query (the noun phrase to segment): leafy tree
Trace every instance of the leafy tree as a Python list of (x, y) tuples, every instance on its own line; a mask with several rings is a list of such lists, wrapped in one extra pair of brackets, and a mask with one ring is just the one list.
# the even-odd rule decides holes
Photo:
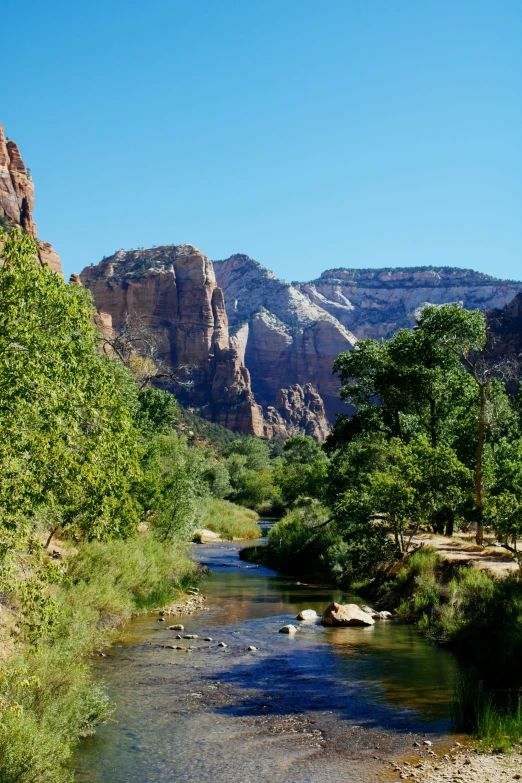
[(286, 504), (294, 504), (299, 498), (312, 497), (318, 499), (322, 497), (328, 470), (328, 459), (320, 444), (310, 437), (298, 435), (291, 438), (285, 443), (283, 451), (283, 458), (274, 468), (276, 482), (280, 485), (282, 498)]
[(157, 389), (153, 387), (149, 387), (139, 391), (137, 396), (138, 408), (136, 415), (136, 421), (141, 430), (147, 433), (167, 432), (171, 426), (173, 421), (177, 419), (179, 412), (179, 405), (174, 397), (170, 392)]
[(472, 408), (475, 421), (473, 440), (475, 445), (474, 478), (475, 513), (477, 527), (476, 540), (480, 545), (483, 540), (484, 489), (483, 474), (483, 456), (488, 433), (495, 426), (498, 412), (506, 407), (501, 405), (493, 406), (489, 403), (494, 399), (501, 400), (504, 392), (495, 376), (504, 371), (504, 367), (487, 361), (488, 336), (486, 319), (481, 311), (469, 311), (459, 306), (447, 305), (440, 308), (432, 307), (425, 308), (419, 320), (419, 330), (426, 335), (426, 341), (445, 350), (447, 356), (455, 357), (474, 384), (475, 388), (475, 397)]
[(0, 296), (0, 425), (2, 429), (0, 448), (0, 507), (4, 526), (18, 527), (21, 517), (34, 515), (39, 506), (60, 509), (61, 525), (86, 538), (103, 538), (113, 535), (127, 535), (136, 523), (138, 510), (130, 494), (132, 483), (140, 474), (137, 436), (131, 416), (107, 358), (100, 357), (90, 294), (80, 287), (65, 284), (60, 277), (35, 262), (36, 246), (32, 239), (14, 230), (10, 236), (1, 235)]
[(141, 504), (147, 510), (147, 518), (158, 537), (163, 541), (184, 540), (188, 539), (197, 523), (198, 507), (198, 499), (204, 495), (208, 486), (204, 479), (207, 464), (205, 451), (200, 448), (190, 448), (185, 438), (173, 432), (156, 436), (149, 444), (144, 465), (144, 479), (141, 485)]
[(253, 436), (249, 436), (231, 444), (227, 451), (227, 456), (234, 455), (240, 455), (246, 458), (244, 464), (247, 470), (253, 470), (255, 471), (268, 469), (270, 460), (270, 448), (269, 443)]
[[(342, 381), (342, 396), (354, 409), (354, 414), (340, 417), (327, 443), (327, 449), (344, 451), (349, 442), (371, 435), (397, 439), (406, 445), (426, 438), (433, 452), (422, 450), (423, 459), (417, 464), (424, 469), (424, 486), (439, 490), (421, 494), (438, 521), (435, 527), (452, 532), (456, 503), (441, 503), (442, 495), (464, 502), (467, 469), (473, 471), (474, 515), (477, 526), (477, 543), (483, 539), (484, 486), (482, 464), (485, 444), (513, 425), (513, 412), (498, 376), (501, 367), (487, 362), (487, 333), (485, 316), (480, 311), (468, 311), (456, 305), (446, 305), (439, 308), (431, 306), (424, 309), (414, 330), (401, 330), (389, 340), (364, 340), (353, 351), (340, 355), (334, 366)], [(386, 502), (397, 503), (400, 494), (404, 503), (408, 489), (403, 483), (402, 492), (398, 494), (400, 482), (385, 480), (382, 472), (378, 479), (382, 491), (393, 492)], [(343, 471), (334, 466), (334, 473), (342, 477)], [(349, 477), (345, 470), (344, 482)]]

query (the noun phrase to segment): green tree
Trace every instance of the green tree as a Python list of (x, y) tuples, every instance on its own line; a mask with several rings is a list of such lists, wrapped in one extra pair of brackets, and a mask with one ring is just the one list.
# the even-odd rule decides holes
[(283, 451), (283, 459), (275, 467), (275, 481), (280, 485), (282, 498), (286, 504), (294, 504), (299, 498), (310, 497), (318, 499), (322, 497), (328, 470), (328, 459), (322, 448), (322, 446), (309, 436), (298, 435), (286, 440)]
[(97, 332), (92, 319), (94, 311), (90, 295), (84, 288), (65, 284), (60, 277), (36, 263), (36, 245), (32, 239), (14, 230), (10, 236), (0, 235), (0, 426), (3, 432), (0, 447), (0, 512), (3, 525), (15, 529), (42, 507), (59, 511), (60, 524), (80, 536), (95, 538), (129, 534), (138, 519), (138, 510), (129, 489), (140, 474), (138, 441), (132, 418), (111, 368), (109, 359), (100, 357), (97, 348)]
[(232, 443), (227, 450), (227, 456), (234, 455), (241, 455), (245, 457), (245, 467), (249, 470), (263, 470), (268, 468), (270, 463), (270, 447), (267, 441), (262, 440), (253, 436), (248, 436)]
[[(425, 308), (418, 322), (418, 328), (426, 337), (427, 343), (441, 347), (447, 355), (456, 358), (463, 370), (472, 381), (475, 387), (475, 394), (471, 406), (474, 423), (473, 441), (475, 446), (475, 454), (473, 472), (476, 526), (476, 542), (482, 544), (484, 531), (484, 496), (483, 463), (484, 449), (488, 435), (498, 422), (499, 413), (505, 413), (506, 405), (502, 405), (502, 399), (505, 394), (503, 387), (495, 376), (503, 372), (503, 367), (498, 364), (493, 364), (487, 360), (488, 335), (486, 318), (481, 311), (469, 311), (457, 305), (448, 305), (438, 308), (432, 306)], [(497, 404), (491, 405), (494, 400)]]
[(137, 396), (138, 408), (136, 415), (136, 423), (143, 432), (150, 433), (167, 432), (174, 421), (176, 421), (179, 415), (179, 405), (171, 392), (157, 389), (153, 387), (148, 387), (139, 391)]

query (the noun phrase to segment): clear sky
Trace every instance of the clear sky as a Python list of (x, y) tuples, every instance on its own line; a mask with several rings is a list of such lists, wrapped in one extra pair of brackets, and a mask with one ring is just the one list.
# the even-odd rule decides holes
[(9, 137), (17, 141), (36, 183), (38, 233), (60, 252), (67, 276), (119, 249), (183, 242), (194, 244), (213, 259), (246, 252), (287, 280), (309, 280), (331, 267), (450, 265), (473, 268), (496, 276), (522, 279), (522, 2), (518, 0), (233, 0), (29, 0), (2, 4), (1, 120)]

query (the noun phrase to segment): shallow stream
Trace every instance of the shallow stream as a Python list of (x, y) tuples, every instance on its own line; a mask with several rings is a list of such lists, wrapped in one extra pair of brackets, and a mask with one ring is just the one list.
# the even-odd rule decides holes
[[(302, 584), (262, 567), (239, 561), (237, 544), (225, 543), (195, 546), (195, 557), (213, 571), (203, 586), (208, 610), (158, 624), (157, 615), (140, 616), (129, 624), (120, 640), (96, 666), (117, 708), (114, 721), (100, 728), (95, 736), (82, 742), (74, 762), (78, 783), (280, 783), (372, 783), (398, 780), (388, 761), (415, 753), (413, 743), (426, 737), (441, 745), (447, 740), (452, 693), (459, 665), (453, 654), (426, 641), (415, 630), (394, 621), (378, 622), (371, 628), (324, 628), (317, 622), (304, 622), (293, 638), (277, 632), (303, 608), (313, 608), (320, 614), (330, 601), (361, 600), (330, 587)], [(184, 634), (198, 634), (197, 640), (178, 639), (166, 626), (180, 622), (185, 626)], [(171, 649), (168, 644), (194, 648), (193, 652)]]

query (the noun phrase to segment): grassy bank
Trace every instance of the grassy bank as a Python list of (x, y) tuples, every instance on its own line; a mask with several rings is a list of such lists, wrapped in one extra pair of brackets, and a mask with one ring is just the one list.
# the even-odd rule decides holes
[(111, 709), (102, 687), (93, 680), (89, 657), (110, 641), (116, 629), (137, 612), (167, 602), (195, 579), (196, 569), (182, 544), (165, 546), (146, 535), (125, 541), (95, 542), (82, 545), (77, 554), (68, 558), (65, 581), (56, 589), (54, 617), (47, 632), (35, 644), (19, 643), (0, 670), (0, 780), (4, 783), (63, 783), (71, 779), (67, 764), (77, 740), (93, 732), (96, 725), (110, 717)]
[(223, 539), (230, 540), (236, 539), (251, 540), (261, 537), (262, 533), (257, 524), (258, 514), (252, 510), (224, 500), (206, 497), (201, 507), (199, 515), (199, 527), (219, 534)]

